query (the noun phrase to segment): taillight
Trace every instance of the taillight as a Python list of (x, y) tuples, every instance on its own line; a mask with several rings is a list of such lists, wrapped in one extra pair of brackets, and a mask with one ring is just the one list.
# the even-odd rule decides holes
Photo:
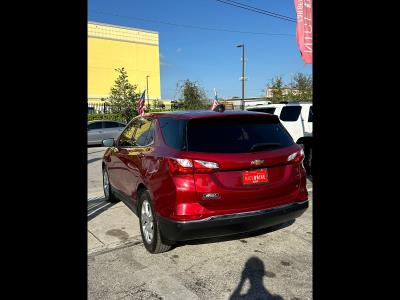
[(218, 164), (214, 162), (205, 161), (201, 160), (183, 159), (177, 158), (169, 158), (168, 161), (170, 172), (173, 174), (182, 174), (205, 173), (209, 173), (213, 172), (217, 169), (219, 168)]
[(218, 164), (214, 162), (205, 161), (201, 160), (194, 160), (194, 172), (197, 173), (210, 173), (214, 171), (219, 168)]
[(294, 162), (299, 163), (297, 162), (302, 162), (304, 158), (304, 153), (303, 149), (302, 149), (298, 151), (293, 153), (294, 154), (289, 155), (287, 159), (288, 162)]
[(170, 158), (169, 160), (168, 158), (169, 169), (172, 174), (192, 174), (193, 172), (193, 166), (191, 160), (187, 159), (178, 159)]

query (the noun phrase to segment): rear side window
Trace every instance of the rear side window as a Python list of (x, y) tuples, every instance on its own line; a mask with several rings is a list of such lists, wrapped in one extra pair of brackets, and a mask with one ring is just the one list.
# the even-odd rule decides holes
[(299, 117), (301, 110), (301, 106), (284, 106), (282, 109), (280, 116), (280, 119), (283, 121), (297, 121)]
[(272, 107), (268, 108), (260, 108), (248, 109), (249, 111), (260, 112), (265, 113), (274, 114), (274, 113), (276, 109), (275, 107)]
[(194, 119), (189, 121), (187, 127), (187, 137), (188, 151), (219, 153), (244, 153), (271, 150), (286, 147), (294, 144), (293, 140), (287, 131), (277, 119), (267, 118), (256, 118), (224, 118)]
[(118, 141), (118, 146), (123, 147), (131, 147), (135, 145), (134, 141), (133, 140), (133, 136), (135, 132), (135, 124), (136, 124), (133, 120), (125, 129), (121, 134)]
[(136, 144), (139, 146), (146, 146), (152, 143), (154, 135), (153, 131), (153, 124), (152, 120), (146, 120), (142, 125), (140, 128), (139, 126), (135, 135), (136, 139)]
[(181, 150), (186, 150), (185, 143), (185, 130), (186, 122), (185, 120), (181, 120), (170, 118), (160, 118), (159, 121), (161, 131), (165, 141), (167, 145), (176, 149)]
[(313, 106), (310, 106), (309, 114), (308, 118), (308, 122), (313, 122)]

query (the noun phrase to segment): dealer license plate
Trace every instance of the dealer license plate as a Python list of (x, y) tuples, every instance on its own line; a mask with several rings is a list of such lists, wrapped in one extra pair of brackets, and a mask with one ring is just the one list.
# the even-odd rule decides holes
[(268, 173), (268, 169), (260, 169), (256, 170), (246, 171), (242, 172), (242, 179), (243, 185), (250, 185), (265, 184), (269, 183)]

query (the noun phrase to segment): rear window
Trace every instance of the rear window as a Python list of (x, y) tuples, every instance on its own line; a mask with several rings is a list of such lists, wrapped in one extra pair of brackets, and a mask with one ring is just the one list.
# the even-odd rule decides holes
[(294, 144), (293, 140), (286, 130), (277, 119), (267, 118), (256, 118), (226, 118), (194, 119), (189, 121), (187, 127), (187, 135), (188, 151), (219, 153), (246, 153), (250, 152), (271, 150), (286, 147)]
[(165, 141), (167, 145), (176, 149), (181, 150), (186, 150), (185, 143), (185, 130), (186, 122), (185, 120), (181, 120), (170, 118), (160, 118), (159, 121), (161, 131)]
[(299, 117), (301, 110), (301, 106), (284, 106), (282, 109), (280, 116), (280, 119), (283, 121), (297, 121)]
[(260, 112), (265, 113), (274, 114), (274, 113), (276, 109), (275, 107), (272, 107), (268, 108), (256, 108), (248, 109), (249, 111)]

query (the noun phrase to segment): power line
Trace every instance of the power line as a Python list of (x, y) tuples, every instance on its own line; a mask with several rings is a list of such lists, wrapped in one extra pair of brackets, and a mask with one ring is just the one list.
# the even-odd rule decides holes
[(130, 20), (136, 20), (144, 22), (156, 23), (168, 25), (173, 26), (193, 29), (204, 30), (212, 31), (229, 32), (233, 33), (250, 34), (261, 35), (282, 36), (294, 36), (294, 34), (276, 33), (257, 32), (241, 31), (225, 29), (221, 29), (209, 27), (202, 27), (184, 24), (180, 24), (163, 21), (159, 21), (148, 19), (129, 17), (113, 13), (108, 13), (97, 11), (90, 11), (95, 14), (105, 15), (109, 15)]
[(282, 15), (269, 11), (244, 4), (235, 1), (227, 0), (216, 0), (216, 1), (229, 5), (237, 7), (248, 10), (254, 12), (266, 15), (272, 17), (273, 17), (287, 21), (294, 22), (296, 22), (296, 19), (286, 16)]

